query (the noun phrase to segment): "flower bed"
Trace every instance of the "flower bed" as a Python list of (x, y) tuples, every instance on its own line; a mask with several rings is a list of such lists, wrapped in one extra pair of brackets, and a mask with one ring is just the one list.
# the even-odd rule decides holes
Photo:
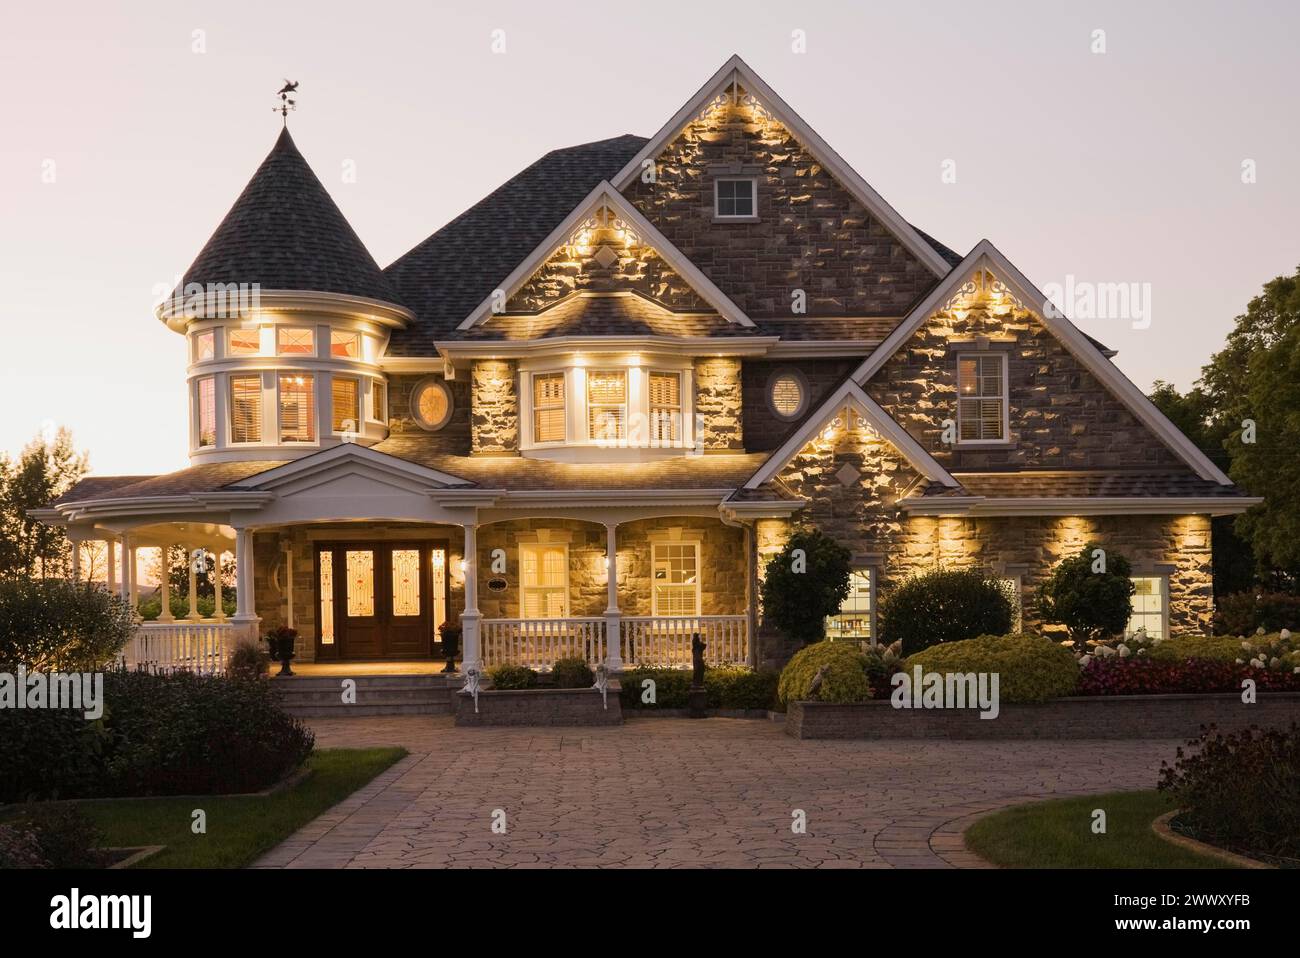
[(1076, 694), (1082, 696), (1100, 696), (1186, 693), (1241, 692), (1243, 679), (1253, 679), (1258, 690), (1281, 691), (1300, 691), (1300, 674), (1230, 662), (1190, 658), (1179, 661), (1163, 661), (1153, 658), (1128, 658), (1093, 659), (1080, 669)]

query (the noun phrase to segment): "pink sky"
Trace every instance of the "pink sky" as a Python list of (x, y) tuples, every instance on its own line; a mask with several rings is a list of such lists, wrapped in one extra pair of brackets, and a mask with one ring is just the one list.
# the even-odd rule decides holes
[[(1116, 362), (1143, 389), (1157, 376), (1187, 387), (1260, 285), (1300, 264), (1300, 135), (1293, 120), (1296, 6), (1282, 3), (800, 3), (579, 5), (558, 16), (554, 5), (481, 1), (463, 6), (372, 1), (367, 3), (68, 3), (7, 8), (0, 85), (0, 315), (7, 348), (0, 352), (0, 450), (14, 451), (48, 424), (68, 424), (98, 474), (162, 472), (185, 466), (184, 342), (152, 318), (153, 289), (183, 272), (275, 140), (280, 120), (271, 112), (282, 77), (300, 80), (300, 108), (290, 121), (298, 145), (381, 265), (387, 264), (547, 150), (628, 132), (651, 136), (732, 53), (739, 53), (907, 219), (962, 253), (987, 236), (1041, 287), (1068, 281), (1150, 283), (1152, 323), (1138, 330), (1127, 320), (1080, 320), (1080, 327), (1120, 351)], [(1258, 182), (1242, 184), (1242, 161), (1255, 160)], [(492, 53), (492, 30), (505, 30), (506, 53)], [(805, 31), (807, 53), (791, 52), (793, 30)], [(955, 161), (956, 183), (941, 181), (944, 160)], [(1097, 29), (1105, 30), (1106, 53), (1090, 51)], [(356, 162), (356, 183), (341, 182), (347, 160)]]

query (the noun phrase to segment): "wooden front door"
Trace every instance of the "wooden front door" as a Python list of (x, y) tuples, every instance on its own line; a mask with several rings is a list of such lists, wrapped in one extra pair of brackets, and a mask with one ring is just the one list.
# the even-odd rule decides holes
[(323, 543), (316, 547), (316, 579), (320, 626), (317, 639), (317, 660), (429, 658), (432, 652), (433, 620), (440, 596), (435, 595), (435, 582), (445, 590), (445, 577), (434, 577), (431, 562), (435, 544), (421, 541)]

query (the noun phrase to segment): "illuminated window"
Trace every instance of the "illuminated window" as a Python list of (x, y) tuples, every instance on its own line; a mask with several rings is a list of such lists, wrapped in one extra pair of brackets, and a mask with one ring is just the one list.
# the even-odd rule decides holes
[(589, 439), (606, 441), (626, 438), (627, 422), (627, 375), (624, 370), (609, 371), (592, 371), (587, 374), (587, 388)]
[(320, 630), (320, 637), (322, 645), (333, 645), (335, 640), (334, 624), (333, 555), (331, 551), (323, 550), (318, 553), (319, 558)]
[(279, 326), (277, 330), (277, 352), (281, 355), (315, 355), (315, 339), (314, 330), (307, 328), (298, 328)]
[(359, 392), (359, 384), (357, 380), (348, 378), (334, 377), (332, 381), (332, 430), (337, 433), (357, 433), (360, 427)]
[(651, 442), (670, 443), (679, 441), (681, 437), (682, 408), (681, 403), (681, 378), (679, 374), (652, 372), (649, 376), (649, 390)]
[(361, 618), (374, 616), (374, 552), (369, 550), (350, 550), (345, 553), (345, 562), (347, 578), (346, 587), (346, 613), (349, 618)]
[(1004, 577), (999, 580), (1011, 599), (1012, 611), (1012, 633), (1021, 633), (1023, 626), (1023, 605), (1021, 576)]
[(215, 336), (214, 331), (208, 330), (194, 335), (193, 340), (193, 357), (195, 362), (199, 362), (213, 359), (215, 354)]
[(793, 419), (801, 415), (805, 408), (807, 393), (805, 381), (802, 375), (793, 370), (782, 370), (773, 375), (769, 381), (768, 390), (769, 405), (774, 413), (782, 419)]
[(416, 549), (393, 549), (391, 554), (392, 572), (392, 614), (396, 617), (420, 616), (421, 611), (420, 551)]
[(524, 543), (519, 545), (521, 578), (521, 618), (562, 618), (568, 615), (568, 551), (566, 545), (557, 544)]
[(361, 358), (361, 338), (359, 333), (349, 332), (331, 331), (331, 347), (330, 352), (331, 356), (339, 358)]
[(385, 383), (374, 379), (371, 386), (372, 412), (373, 419), (379, 422), (387, 422), (387, 410), (386, 387)]
[(198, 445), (204, 447), (215, 445), (216, 435), (215, 384), (214, 377), (203, 377), (197, 381)]
[(653, 579), (652, 584), (652, 614), (658, 616), (692, 616), (700, 614), (699, 542), (672, 542), (668, 543), (653, 543), (652, 548)]
[(419, 425), (428, 430), (436, 430), (441, 428), (449, 421), (452, 410), (452, 398), (449, 390), (445, 383), (436, 379), (426, 379), (417, 384), (413, 391), (411, 406), (414, 417)]
[(753, 179), (724, 179), (715, 180), (715, 215), (720, 218), (756, 217), (756, 202), (757, 182)]
[(234, 356), (258, 355), (261, 351), (260, 340), (260, 328), (233, 328), (228, 331), (227, 355)]
[(874, 615), (875, 610), (874, 593), (874, 571), (868, 567), (851, 570), (849, 581), (849, 592), (838, 613), (826, 619), (826, 634), (828, 639), (844, 641), (875, 642)]
[(280, 442), (314, 442), (316, 438), (314, 391), (314, 376), (301, 374), (280, 374), (279, 382)]
[(534, 441), (539, 443), (546, 442), (563, 442), (566, 437), (565, 390), (565, 377), (563, 372), (533, 375), (534, 427)]
[(1167, 578), (1163, 576), (1131, 577), (1135, 590), (1131, 600), (1132, 605), (1131, 616), (1125, 631), (1132, 632), (1145, 627), (1148, 638), (1164, 638), (1168, 637), (1167, 612)]
[(229, 381), (230, 395), (230, 407), (231, 443), (256, 443), (262, 440), (262, 382), (260, 374), (251, 376), (232, 376)]
[(1005, 439), (1005, 423), (1007, 403), (1006, 355), (998, 353), (960, 356), (958, 362), (958, 420), (960, 441), (1000, 441)]

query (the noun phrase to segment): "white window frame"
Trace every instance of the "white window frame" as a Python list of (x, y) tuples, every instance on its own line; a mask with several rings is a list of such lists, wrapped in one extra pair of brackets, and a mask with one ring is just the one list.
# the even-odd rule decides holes
[[(214, 327), (196, 332), (191, 336), (191, 355), (193, 363), (210, 362), (215, 360), (218, 335), (218, 328)], [(200, 356), (199, 342), (206, 337), (211, 340), (211, 355), (206, 357)]]
[[(333, 436), (356, 435), (362, 432), (365, 399), (362, 394), (362, 380), (355, 376), (341, 375), (331, 375), (329, 394), (330, 406), (328, 423)], [(335, 420), (335, 409), (334, 382), (349, 381), (354, 384), (356, 403), (356, 414), (353, 420), (354, 425), (351, 431), (334, 428)]]
[[(1009, 416), (1009, 364), (1007, 352), (999, 350), (993, 351), (961, 352), (957, 354), (957, 363), (955, 377), (957, 390), (956, 407), (957, 445), (962, 446), (997, 445), (1007, 445), (1010, 441)], [(962, 408), (963, 400), (986, 400), (997, 399), (1002, 403), (1001, 429), (1002, 435), (997, 438), (962, 439)], [(977, 360), (996, 357), (1001, 363), (1001, 396), (993, 396), (975, 395), (967, 396), (962, 393), (961, 364), (965, 360), (972, 359)]]
[[(388, 420), (387, 412), (388, 398), (388, 383), (382, 379), (374, 378), (369, 381), (369, 405), (370, 421), (382, 424), (386, 424)], [(382, 391), (382, 399), (378, 396), (377, 391)]]
[[(275, 376), (275, 420), (276, 428), (275, 437), (279, 445), (303, 447), (319, 445), (322, 432), (321, 397), (319, 393), (320, 379), (318, 373), (289, 370), (279, 370)], [(304, 440), (285, 440), (284, 435), (282, 382), (285, 377), (301, 376), (311, 381), (308, 393), (311, 397), (312, 403), (311, 429), (312, 438)], [(332, 391), (331, 394), (331, 418), (327, 423), (332, 428)]]
[[(274, 337), (275, 352), (276, 356), (299, 357), (316, 357), (318, 350), (317, 329), (311, 326), (297, 326), (289, 324), (282, 324), (275, 327)], [(307, 333), (310, 337), (310, 350), (306, 352), (287, 352), (282, 349), (280, 338), (283, 332)]]
[[(550, 593), (562, 590), (563, 605), (560, 615), (556, 616), (543, 615), (536, 618), (549, 619), (565, 619), (569, 617), (570, 609), (570, 557), (568, 543), (549, 541), (523, 542), (518, 543), (519, 581), (519, 619), (527, 619), (528, 595), (533, 592)], [(548, 550), (560, 550), (564, 557), (563, 569), (564, 579), (562, 586), (544, 586), (539, 584), (529, 585), (525, 577), (525, 552), (538, 552), (536, 567), (540, 572), (543, 567), (542, 555)], [(545, 608), (545, 602), (538, 603), (540, 608)]]
[[(1170, 638), (1169, 623), (1169, 574), (1156, 572), (1155, 573), (1137, 574), (1130, 575), (1130, 579), (1136, 587), (1136, 581), (1140, 579), (1147, 579), (1156, 580), (1159, 587), (1158, 591), (1161, 605), (1160, 612), (1160, 618), (1161, 638), (1166, 639)], [(1125, 631), (1130, 632), (1135, 630), (1134, 619), (1139, 615), (1147, 617), (1153, 613), (1143, 613), (1131, 612)]]
[[(216, 375), (198, 376), (194, 382), (194, 409), (195, 413), (194, 430), (194, 449), (216, 449), (218, 440), (218, 392), (219, 384)], [(212, 395), (212, 443), (203, 443), (203, 419), (202, 388), (204, 383), (210, 384)]]
[[(335, 360), (356, 362), (365, 360), (365, 337), (358, 331), (353, 330), (330, 328), (327, 358)], [(356, 345), (356, 356), (338, 355), (334, 354), (334, 340), (336, 336), (355, 339)]]
[[(225, 346), (225, 357), (231, 359), (248, 358), (265, 355), (263, 335), (260, 327), (252, 326), (232, 326), (226, 327)], [(232, 341), (234, 336), (240, 333), (251, 333), (258, 342), (257, 348), (252, 352), (237, 352), (233, 347)]]
[[(645, 373), (647, 394), (645, 403), (647, 416), (648, 435), (646, 439), (649, 446), (656, 448), (680, 448), (683, 443), (685, 412), (685, 397), (683, 376), (680, 370), (653, 368), (647, 368)], [(677, 383), (677, 406), (654, 406), (651, 396), (652, 379), (657, 376), (674, 378)], [(672, 422), (674, 436), (667, 439), (660, 439), (655, 436), (655, 413), (657, 409), (665, 410), (676, 417)]]
[[(564, 368), (556, 369), (541, 369), (531, 372), (528, 377), (528, 388), (526, 392), (528, 409), (525, 419), (529, 436), (530, 444), (542, 447), (559, 447), (567, 444), (570, 432), (569, 424), (570, 410), (570, 384), (572, 378)], [(536, 379), (557, 376), (561, 379), (561, 401), (560, 408), (564, 425), (564, 437), (557, 440), (541, 440), (537, 438), (536, 419), (537, 408), (536, 401)], [(557, 408), (552, 405), (544, 408)]]
[[(702, 615), (702, 583), (703, 571), (701, 551), (701, 544), (699, 540), (688, 540), (667, 539), (660, 541), (651, 541), (650, 587), (652, 604), (652, 615), (656, 617), (697, 617)], [(693, 547), (695, 568), (694, 599), (694, 612), (684, 614), (677, 612), (661, 612), (659, 608), (659, 595), (656, 587), (655, 571), (659, 562), (657, 551), (661, 548)], [(667, 583), (671, 585), (689, 585), (689, 583)]]
[[(719, 176), (714, 178), (714, 220), (726, 222), (755, 222), (759, 220), (757, 203), (758, 185), (757, 178), (752, 176)], [(721, 183), (746, 183), (750, 186), (751, 209), (750, 213), (739, 214), (735, 213), (725, 214), (721, 212), (720, 203)]]
[[(868, 632), (867, 639), (872, 647), (878, 643), (877, 628), (877, 587), (878, 573), (876, 567), (860, 565), (850, 569), (851, 576), (865, 576), (868, 581), (867, 599), (868, 605), (867, 612)], [(839, 611), (833, 615), (827, 617), (826, 628), (828, 638), (833, 638), (829, 635), (830, 629), (830, 622), (837, 617), (854, 614), (855, 609), (846, 613), (842, 604)]]
[[(225, 378), (224, 388), (226, 393), (227, 424), (227, 445), (233, 447), (243, 447), (260, 446), (268, 444), (266, 429), (266, 391), (262, 373), (254, 370), (242, 370), (229, 373)], [(258, 402), (257, 415), (258, 439), (239, 441), (235, 439), (235, 424), (236, 406), (233, 386), (236, 379), (251, 379), (256, 381)]]
[[(629, 367), (610, 366), (589, 369), (583, 381), (583, 398), (585, 429), (585, 440), (590, 443), (597, 444), (613, 443), (627, 445), (630, 441), (633, 378)], [(594, 435), (595, 424), (592, 420), (591, 381), (593, 375), (617, 375), (622, 377), (623, 387), (623, 399), (621, 403), (609, 403), (595, 404), (602, 408), (622, 408), (621, 422), (622, 434), (611, 437)]]

